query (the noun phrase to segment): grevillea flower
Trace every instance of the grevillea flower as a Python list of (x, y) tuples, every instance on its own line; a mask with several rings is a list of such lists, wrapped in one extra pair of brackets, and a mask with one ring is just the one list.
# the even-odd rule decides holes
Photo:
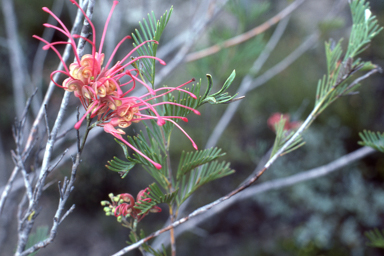
[(270, 128), (274, 131), (276, 131), (275, 126), (278, 122), (279, 123), (281, 118), (282, 118), (286, 121), (285, 122), (283, 130), (288, 131), (292, 130), (296, 130), (301, 124), (301, 122), (297, 121), (290, 121), (290, 116), (289, 114), (275, 113), (269, 117), (267, 122)]
[[(87, 116), (91, 118), (97, 117), (97, 125), (103, 127), (105, 132), (109, 133), (125, 143), (136, 152), (152, 163), (156, 168), (160, 169), (161, 165), (149, 158), (121, 137), (125, 132), (119, 128), (125, 128), (136, 122), (149, 119), (156, 120), (159, 126), (164, 125), (168, 121), (174, 124), (191, 140), (193, 147), (197, 149), (197, 146), (184, 130), (172, 119), (181, 119), (184, 121), (188, 121), (185, 117), (175, 116), (162, 116), (157, 112), (155, 107), (166, 104), (170, 104), (182, 107), (190, 110), (199, 115), (200, 113), (196, 110), (174, 102), (168, 102), (152, 103), (154, 99), (176, 90), (187, 93), (196, 100), (196, 96), (188, 91), (180, 88), (193, 81), (193, 79), (177, 87), (164, 87), (154, 90), (139, 78), (139, 71), (131, 66), (135, 61), (144, 58), (156, 59), (160, 64), (165, 65), (165, 61), (153, 56), (140, 56), (133, 59), (131, 55), (139, 48), (145, 44), (151, 42), (158, 44), (158, 42), (153, 40), (149, 40), (140, 44), (118, 61), (110, 68), (112, 60), (117, 51), (124, 41), (131, 38), (130, 36), (124, 37), (117, 45), (104, 66), (104, 54), (102, 51), (108, 25), (114, 9), (119, 1), (114, 1), (110, 12), (105, 24), (98, 51), (96, 48), (96, 34), (94, 25), (84, 11), (75, 0), (69, 0), (79, 8), (89, 23), (92, 29), (92, 40), (76, 34), (72, 35), (60, 19), (46, 7), (42, 9), (57, 20), (61, 27), (59, 27), (49, 24), (44, 24), (45, 27), (52, 28), (64, 34), (69, 40), (67, 41), (49, 42), (38, 36), (34, 35), (33, 37), (43, 41), (46, 45), (42, 48), (46, 50), (51, 49), (59, 56), (65, 70), (57, 70), (51, 73), (51, 80), (59, 87), (74, 94), (80, 101), (86, 111), (80, 120), (75, 124), (75, 128), (79, 129), (82, 123)], [(75, 57), (75, 61), (68, 66), (55, 46), (71, 44)], [(75, 39), (82, 39), (90, 44), (92, 49), (90, 54), (86, 54), (81, 57), (78, 53)], [(135, 87), (137, 82), (148, 88), (148, 93), (141, 96), (131, 96), (130, 94)], [(53, 76), (57, 73), (61, 73), (68, 77), (60, 85), (54, 81)], [(129, 79), (122, 84), (120, 81), (124, 77)], [(128, 87), (124, 92), (122, 87)]]
[(150, 193), (149, 187), (145, 189), (140, 191), (138, 194), (135, 202), (134, 198), (131, 194), (127, 193), (121, 194), (116, 196), (110, 195), (111, 202), (107, 201), (102, 201), (102, 205), (105, 206), (104, 210), (108, 215), (112, 215), (112, 214), (116, 217), (122, 216), (123, 218), (131, 217), (137, 220), (137, 221), (141, 221), (149, 212), (156, 213), (162, 211), (160, 207), (154, 206), (148, 211), (144, 214), (140, 214), (143, 212), (135, 207), (140, 205), (142, 201), (150, 203), (152, 199), (148, 197)]

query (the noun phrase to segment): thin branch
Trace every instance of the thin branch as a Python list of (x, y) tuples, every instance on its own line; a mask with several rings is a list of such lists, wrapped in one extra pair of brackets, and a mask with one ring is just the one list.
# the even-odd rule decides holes
[[(192, 218), (204, 213), (209, 215), (205, 219), (213, 215), (241, 199), (245, 199), (256, 194), (268, 191), (274, 189), (279, 189), (305, 181), (317, 178), (328, 174), (339, 169), (376, 151), (368, 147), (363, 147), (332, 162), (326, 165), (309, 170), (289, 177), (266, 182), (248, 189), (240, 194), (237, 194), (244, 189), (244, 186), (239, 188), (225, 196), (211, 203), (197, 209), (187, 216), (162, 229), (155, 232), (143, 239), (131, 245), (124, 248), (112, 256), (120, 256), (131, 250), (135, 249), (151, 239), (171, 229), (176, 227)], [(188, 223), (190, 229), (203, 220), (192, 223)], [(214, 207), (220, 207), (220, 210), (208, 211)], [(247, 185), (247, 187), (254, 182), (255, 176)], [(232, 198), (223, 204), (219, 204), (230, 198)]]
[[(160, 84), (164, 79), (166, 77), (177, 67), (184, 61), (187, 54), (199, 37), (199, 36), (209, 23), (213, 21), (213, 20), (221, 10), (228, 0), (222, 0), (217, 3), (212, 3), (215, 1), (211, 0), (208, 4), (206, 2), (202, 3), (207, 6), (213, 6), (213, 11), (208, 11), (206, 17), (200, 18), (197, 22), (193, 22), (193, 26), (190, 30), (189, 36), (185, 37), (185, 43), (173, 58), (171, 62), (167, 63), (167, 65), (163, 68), (161, 70), (156, 76), (156, 84)], [(202, 17), (201, 14), (198, 15)], [(209, 9), (211, 8), (206, 8)]]
[[(246, 75), (243, 79), (241, 83), (238, 91), (240, 96), (245, 96), (249, 91), (253, 89), (254, 83), (259, 78), (253, 79), (253, 78), (259, 71), (262, 67), (272, 51), (276, 46), (285, 30), (288, 20), (288, 19), (280, 23), (277, 27), (273, 35), (267, 44), (265, 49), (263, 52), (255, 62), (250, 70), (250, 74)], [(215, 146), (224, 131), (230, 122), (230, 121), (236, 112), (242, 101), (239, 101), (229, 104), (225, 112), (220, 119), (210, 136), (206, 144), (206, 148), (210, 148)], [(311, 40), (308, 44), (308, 39), (297, 48), (297, 49), (276, 65), (259, 77), (263, 77), (266, 73), (267, 74), (275, 76), (295, 60), (298, 58), (315, 43)], [(262, 85), (261, 83), (258, 85)]]
[[(254, 63), (253, 67), (250, 71), (250, 75), (247, 75), (242, 81), (239, 90), (239, 95), (244, 96), (248, 92), (264, 84), (272, 78), (284, 70), (295, 61), (303, 54), (314, 46), (318, 39), (320, 35), (320, 31), (315, 31), (298, 47), (294, 51), (281, 61), (277, 64), (258, 77), (253, 80), (253, 76), (259, 71), (261, 67), (258, 70), (256, 63), (258, 60)], [(225, 112), (220, 119), (210, 136), (205, 147), (208, 148), (215, 146), (234, 115), (236, 113), (237, 109), (242, 101), (237, 101), (229, 105)], [(327, 17), (331, 18), (332, 17), (341, 10), (341, 8), (345, 6), (346, 2), (342, 0), (340, 0), (336, 3), (335, 3)], [(260, 65), (264, 63), (260, 61)], [(261, 58), (261, 54), (259, 58)]]
[[(355, 151), (345, 155), (325, 165), (318, 167), (283, 178), (267, 181), (249, 188), (237, 195), (219, 205), (218, 205), (198, 217), (175, 229), (176, 237), (187, 231), (192, 229), (209, 218), (222, 212), (229, 207), (243, 200), (246, 200), (259, 194), (273, 190), (277, 190), (303, 182), (318, 178), (332, 173), (375, 152), (377, 152), (371, 148), (367, 147), (363, 147)], [(166, 246), (170, 241), (163, 241), (163, 245)]]
[[(65, 188), (64, 197), (61, 197), (58, 208), (55, 215), (51, 231), (50, 236), (41, 247), (33, 246), (25, 252), (25, 246), (27, 242), (31, 229), (38, 214), (36, 214), (36, 209), (44, 187), (46, 178), (51, 170), (49, 165), (54, 145), (59, 128), (60, 129), (64, 114), (66, 110), (70, 93), (65, 91), (58, 114), (46, 145), (42, 165), (40, 172), (39, 178), (36, 184), (33, 196), (33, 203), (28, 209), (19, 225), (19, 230), (18, 234), (19, 238), (15, 256), (30, 254), (29, 250), (35, 251), (46, 246), (55, 238), (60, 217), (64, 209), (64, 205), (69, 196), (69, 194), (73, 189), (73, 184), (75, 180), (76, 171), (80, 161), (80, 152), (77, 153), (76, 160), (73, 164), (72, 168), (72, 172), (69, 184), (64, 184)], [(79, 9), (71, 33), (77, 33), (78, 27), (80, 26), (83, 15)], [(93, 9), (94, 1), (90, 0), (88, 3), (87, 13), (90, 19), (91, 18)], [(78, 45), (77, 51), (80, 55), (83, 50), (85, 45), (85, 39), (80, 39)], [(81, 34), (85, 38), (88, 32), (83, 30)], [(84, 25), (85, 27), (89, 26), (88, 22), (85, 20)], [(88, 128), (85, 133), (88, 133)]]
[[(33, 60), (32, 69), (32, 75), (33, 83), (39, 87), (42, 83), (41, 82), (43, 75), (43, 69), (45, 60), (48, 53), (48, 51), (42, 49), (45, 44), (41, 41), (39, 41), (39, 44), (37, 48), (35, 56)], [(55, 0), (53, 4), (51, 9), (53, 13), (55, 13), (59, 18), (63, 9), (63, 5), (65, 0)], [(43, 38), (48, 42), (52, 40), (55, 30), (46, 28), (43, 32), (42, 38)], [(50, 14), (49, 17), (46, 23), (51, 24), (56, 26), (57, 22)]]
[(44, 116), (46, 128), (46, 131), (48, 139), (49, 141), (51, 138), (50, 130), (49, 126), (47, 112), (47, 105), (44, 105)]
[(297, 0), (291, 4), (274, 16), (267, 21), (260, 25), (242, 34), (210, 47), (197, 52), (191, 53), (186, 56), (186, 62), (191, 62), (208, 56), (218, 52), (223, 49), (242, 43), (264, 32), (277, 23), (286, 17), (299, 7), (305, 0)]
[(22, 50), (18, 41), (17, 30), (16, 18), (15, 14), (12, 0), (2, 0), (2, 7), (4, 18), (4, 22), (6, 30), (7, 36), (7, 40), (9, 52), (9, 58), (12, 77), (13, 91), (15, 107), (15, 112), (16, 116), (20, 117), (23, 111), (25, 102), (25, 96), (24, 87), (26, 79), (25, 78), (25, 69), (22, 64)]
[[(35, 89), (35, 91), (28, 99), (25, 107), (21, 115), (21, 121), (19, 122), (15, 122), (14, 131), (15, 142), (18, 153), (20, 155), (21, 150), (20, 150), (22, 138), (21, 139), (23, 128), (24, 130), (24, 125), (26, 118), (28, 110), (32, 101), (32, 99), (35, 95), (37, 91)], [(16, 165), (13, 170), (8, 180), (8, 181), (3, 190), (0, 199), (0, 214), (1, 214), (12, 187), (12, 185), (17, 175), (20, 170), (20, 166)], [(28, 157), (30, 151), (26, 151), (22, 156), (22, 162), (24, 161), (26, 157)]]
[(8, 180), (8, 181), (3, 190), (0, 199), (0, 214), (1, 214), (5, 204), (6, 200), (8, 197), (10, 193), (10, 191), (12, 187), (12, 185), (19, 171), (19, 168), (16, 166), (15, 166)]

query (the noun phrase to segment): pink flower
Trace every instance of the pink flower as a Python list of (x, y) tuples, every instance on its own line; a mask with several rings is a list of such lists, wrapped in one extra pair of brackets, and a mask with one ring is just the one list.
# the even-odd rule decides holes
[(275, 124), (277, 124), (280, 120), (281, 118), (285, 119), (285, 122), (283, 130), (288, 131), (297, 129), (301, 124), (301, 122), (296, 121), (290, 122), (290, 116), (289, 114), (275, 113), (273, 115), (269, 117), (267, 122), (270, 128), (274, 131), (275, 131)]
[[(197, 98), (194, 94), (179, 88), (195, 80), (193, 79), (177, 87), (164, 87), (154, 90), (138, 77), (140, 71), (130, 66), (136, 61), (143, 58), (149, 58), (157, 60), (163, 65), (165, 65), (165, 61), (153, 56), (141, 56), (131, 59), (131, 55), (140, 47), (149, 42), (159, 43), (151, 39), (140, 44), (127, 54), (111, 68), (110, 66), (113, 58), (117, 51), (124, 41), (131, 38), (130, 36), (124, 37), (116, 46), (109, 59), (103, 67), (104, 55), (102, 51), (108, 25), (114, 9), (119, 1), (114, 1), (110, 12), (105, 24), (98, 51), (96, 48), (96, 32), (93, 24), (84, 11), (75, 0), (69, 0), (80, 9), (89, 23), (92, 29), (92, 41), (77, 34), (71, 35), (69, 31), (59, 18), (46, 7), (42, 9), (51, 15), (57, 20), (61, 27), (54, 26), (50, 24), (44, 24), (45, 27), (53, 28), (62, 33), (69, 39), (69, 42), (65, 41), (60, 41), (51, 43), (35, 35), (33, 37), (42, 41), (47, 44), (42, 48), (46, 50), (52, 49), (59, 57), (64, 67), (64, 71), (57, 70), (51, 73), (51, 80), (58, 86), (67, 91), (72, 92), (80, 101), (86, 111), (80, 120), (75, 124), (75, 128), (79, 129), (83, 121), (88, 115), (92, 118), (97, 117), (97, 125), (103, 127), (105, 132), (109, 133), (125, 143), (136, 152), (153, 164), (156, 168), (161, 169), (161, 165), (153, 161), (121, 137), (125, 132), (119, 128), (125, 128), (140, 121), (149, 119), (156, 120), (159, 126), (164, 125), (168, 121), (174, 124), (191, 140), (193, 147), (197, 149), (197, 146), (184, 130), (172, 119), (180, 119), (187, 122), (187, 118), (178, 116), (161, 116), (156, 109), (157, 106), (168, 104), (179, 106), (190, 110), (199, 115), (200, 113), (196, 110), (174, 102), (168, 102), (152, 103), (154, 99), (161, 97), (166, 94), (176, 90), (187, 93), (193, 98)], [(75, 57), (75, 62), (67, 66), (55, 45), (64, 45), (71, 44)], [(75, 39), (82, 38), (92, 46), (91, 54), (86, 54), (81, 57), (78, 55)], [(138, 97), (128, 95), (135, 87), (137, 82), (148, 88), (148, 93)], [(62, 73), (67, 77), (61, 85), (56, 83), (52, 77), (57, 73)], [(127, 76), (129, 80), (121, 85), (120, 79)], [(123, 93), (122, 87), (132, 86)], [(157, 95), (158, 92), (162, 92), (161, 94)]]
[(152, 198), (148, 198), (148, 196), (150, 192), (149, 187), (145, 189), (140, 191), (137, 196), (136, 203), (132, 195), (127, 193), (119, 195), (119, 199), (123, 199), (118, 201), (119, 202), (112, 206), (114, 210), (113, 211), (115, 217), (122, 216), (126, 217), (128, 215), (130, 216), (138, 221), (140, 221), (150, 212), (154, 213), (161, 212), (161, 208), (157, 206), (153, 206), (149, 211), (144, 214), (141, 214), (141, 210), (134, 208), (136, 207), (141, 204), (143, 204), (139, 201), (151, 202)]

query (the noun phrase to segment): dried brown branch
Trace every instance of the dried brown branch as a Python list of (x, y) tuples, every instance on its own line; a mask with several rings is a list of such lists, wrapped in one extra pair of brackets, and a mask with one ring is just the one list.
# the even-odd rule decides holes
[(186, 57), (186, 62), (191, 62), (208, 56), (216, 53), (225, 48), (228, 48), (237, 45), (246, 41), (264, 32), (280, 21), (286, 17), (300, 6), (305, 0), (297, 0), (291, 4), (274, 16), (262, 24), (242, 34), (227, 40), (223, 42), (193, 53), (188, 54)]

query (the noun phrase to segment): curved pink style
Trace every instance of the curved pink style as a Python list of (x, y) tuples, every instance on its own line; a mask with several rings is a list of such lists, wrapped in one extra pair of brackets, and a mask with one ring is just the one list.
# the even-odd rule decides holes
[[(70, 0), (82, 13), (92, 28), (92, 40), (76, 34), (72, 35), (69, 30), (59, 18), (47, 7), (43, 7), (43, 11), (47, 12), (59, 23), (60, 27), (49, 24), (43, 24), (48, 28), (52, 28), (65, 35), (70, 41), (49, 42), (38, 36), (34, 35), (33, 37), (45, 43), (44, 50), (52, 49), (56, 53), (64, 67), (64, 71), (56, 70), (51, 73), (51, 80), (59, 87), (74, 94), (80, 101), (86, 111), (74, 127), (78, 130), (86, 117), (92, 118), (97, 117), (97, 125), (104, 128), (105, 132), (122, 141), (137, 153), (146, 159), (158, 169), (163, 168), (160, 164), (155, 162), (128, 142), (121, 136), (126, 133), (119, 128), (125, 128), (134, 123), (144, 120), (155, 119), (160, 127), (167, 122), (171, 122), (181, 130), (192, 143), (193, 147), (197, 149), (196, 145), (190, 137), (173, 119), (181, 119), (187, 122), (187, 118), (179, 116), (161, 116), (155, 107), (166, 105), (173, 105), (185, 108), (199, 115), (198, 110), (173, 102), (161, 102), (151, 103), (156, 99), (174, 91), (186, 93), (193, 98), (197, 98), (193, 93), (180, 88), (194, 81), (194, 79), (176, 87), (166, 87), (155, 89), (139, 78), (139, 71), (134, 68), (128, 69), (133, 63), (141, 59), (156, 59), (160, 64), (165, 65), (165, 61), (153, 56), (145, 56), (131, 57), (136, 50), (149, 42), (159, 44), (154, 40), (148, 40), (138, 45), (110, 68), (111, 63), (117, 51), (130, 36), (126, 36), (118, 43), (103, 67), (104, 59), (103, 47), (109, 23), (118, 1), (114, 1), (105, 24), (98, 50), (96, 46), (96, 32), (95, 27), (86, 13), (75, 0)], [(55, 46), (71, 44), (76, 60), (68, 66)], [(85, 40), (91, 47), (91, 53), (80, 56), (78, 52), (75, 39)], [(129, 96), (130, 92), (136, 87), (136, 83), (142, 84), (149, 92), (141, 96)], [(53, 75), (57, 73), (62, 73), (67, 77), (61, 85), (53, 81)], [(129, 82), (120, 83), (120, 79), (127, 76)], [(131, 84), (131, 88), (127, 88), (123, 92), (122, 87)], [(125, 211), (121, 206), (119, 210)], [(141, 113), (144, 109), (146, 114)]]

